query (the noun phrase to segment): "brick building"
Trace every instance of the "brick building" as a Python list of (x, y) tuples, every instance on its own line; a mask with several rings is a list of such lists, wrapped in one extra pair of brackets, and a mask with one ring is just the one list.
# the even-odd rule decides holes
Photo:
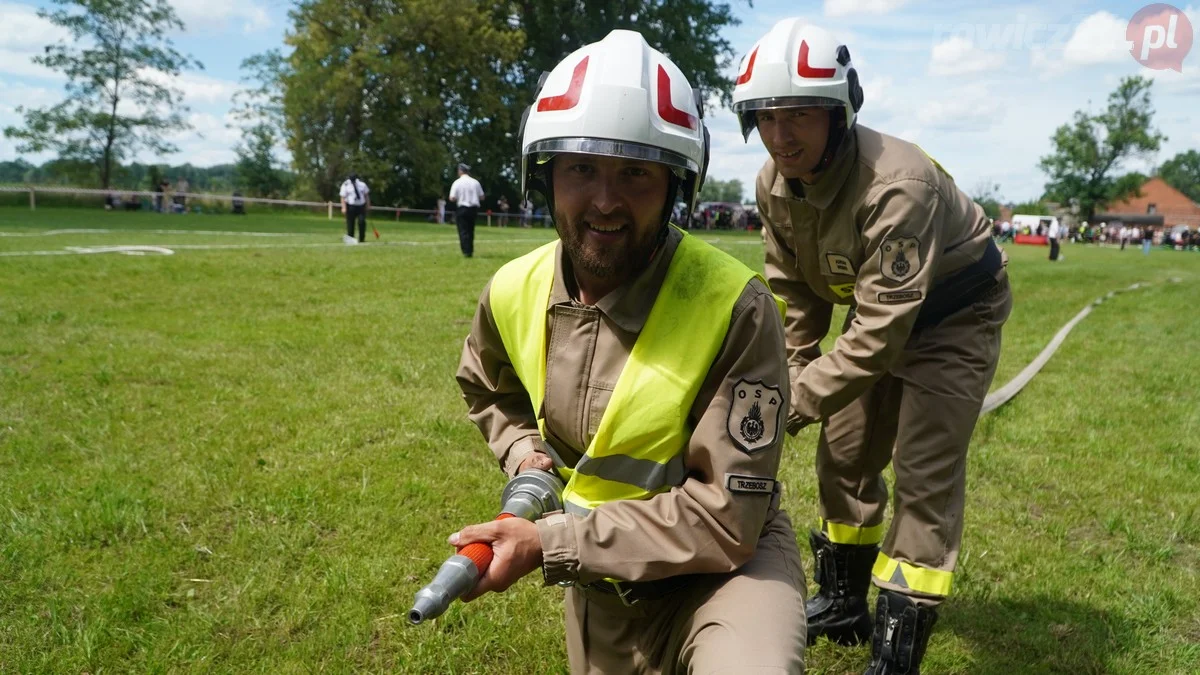
[(1200, 227), (1200, 205), (1192, 201), (1184, 194), (1159, 177), (1153, 177), (1145, 182), (1140, 188), (1140, 196), (1132, 196), (1122, 201), (1113, 203), (1102, 213), (1097, 213), (1095, 220), (1107, 222), (1111, 225), (1116, 223), (1172, 227), (1178, 225), (1186, 225), (1194, 230)]

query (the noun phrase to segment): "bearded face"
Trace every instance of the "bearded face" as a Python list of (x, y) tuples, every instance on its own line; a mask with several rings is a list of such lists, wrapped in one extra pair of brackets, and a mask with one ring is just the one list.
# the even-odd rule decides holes
[(553, 159), (554, 220), (556, 228), (581, 284), (593, 279), (613, 288), (641, 273), (649, 263), (659, 242), (669, 180), (669, 169), (663, 164), (643, 160), (576, 154), (562, 154)]

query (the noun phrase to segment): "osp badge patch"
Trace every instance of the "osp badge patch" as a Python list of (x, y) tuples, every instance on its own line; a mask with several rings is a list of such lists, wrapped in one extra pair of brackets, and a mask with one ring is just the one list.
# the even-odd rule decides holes
[(761, 381), (740, 380), (733, 388), (727, 427), (730, 438), (739, 449), (749, 454), (765, 449), (774, 443), (782, 426), (780, 419), (783, 412), (783, 398), (778, 388), (764, 385)]
[(913, 277), (920, 271), (921, 261), (919, 249), (921, 244), (916, 237), (899, 237), (886, 239), (880, 247), (880, 266), (882, 275), (886, 278), (897, 283), (903, 282)]

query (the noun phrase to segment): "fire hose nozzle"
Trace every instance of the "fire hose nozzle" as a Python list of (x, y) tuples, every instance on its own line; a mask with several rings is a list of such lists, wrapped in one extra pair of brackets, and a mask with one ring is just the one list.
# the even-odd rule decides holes
[(474, 562), (464, 555), (456, 554), (447, 559), (439, 569), (433, 581), (418, 592), (415, 597), (413, 607), (409, 610), (408, 619), (411, 624), (416, 625), (428, 619), (436, 618), (445, 612), (453, 600), (467, 592), (477, 583), (480, 574)]
[[(477, 542), (466, 546), (443, 563), (432, 582), (419, 591), (408, 614), (409, 622), (414, 625), (439, 616), (447, 610), (452, 601), (471, 590), (489, 566), (492, 559), (492, 550), (488, 544)], [(522, 472), (507, 483), (502, 494), (502, 510), (498, 519), (518, 517), (534, 522), (547, 512), (561, 509), (564, 484), (557, 475), (536, 469)]]

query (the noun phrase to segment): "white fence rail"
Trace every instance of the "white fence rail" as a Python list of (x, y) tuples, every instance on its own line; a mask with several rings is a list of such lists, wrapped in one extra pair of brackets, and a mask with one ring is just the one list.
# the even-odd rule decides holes
[[(130, 190), (112, 190), (41, 186), (0, 186), (0, 193), (28, 193), (30, 209), (36, 211), (36, 197), (37, 193), (54, 194), (106, 196), (110, 195), (124, 199), (129, 196), (146, 197), (151, 199), (162, 198), (165, 203), (178, 197), (214, 201), (301, 207), (325, 208), (329, 219), (334, 219), (335, 207), (340, 214), (340, 203), (245, 197), (225, 194), (165, 192)], [(438, 215), (438, 210), (373, 205), (368, 208), (372, 211), (393, 214), (398, 218), (402, 215)], [(527, 218), (516, 212), (502, 213), (481, 209), (481, 215), (486, 215), (487, 225), (491, 227), (493, 218), (516, 222), (548, 220), (546, 216), (532, 216)], [(443, 218), (448, 222), (453, 221), (453, 205), (448, 204)]]

